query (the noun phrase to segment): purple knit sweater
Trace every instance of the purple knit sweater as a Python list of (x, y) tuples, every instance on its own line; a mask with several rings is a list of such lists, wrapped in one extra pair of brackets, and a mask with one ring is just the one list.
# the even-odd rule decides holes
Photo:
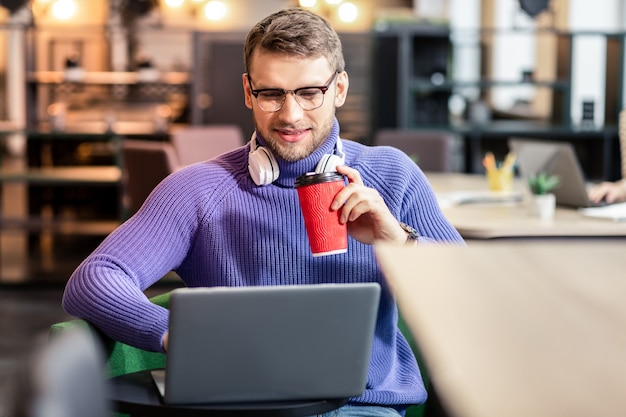
[[(323, 154), (333, 153), (339, 128), (336, 122), (331, 135), (323, 145), (306, 159), (292, 163), (279, 160), (280, 178), (271, 185), (260, 187), (253, 183), (247, 171), (248, 145), (209, 161), (195, 164), (173, 173), (156, 188), (139, 211), (115, 231), (76, 269), (67, 285), (62, 304), (68, 313), (88, 320), (112, 338), (146, 350), (162, 351), (161, 340), (168, 326), (168, 311), (149, 302), (142, 292), (171, 270), (176, 271), (188, 287), (370, 282), (380, 282), (383, 287), (366, 390), (355, 402), (400, 406), (424, 402), (426, 394), (417, 364), (408, 344), (397, 328), (397, 309), (377, 265), (372, 247), (349, 238), (348, 253), (315, 258), (311, 255), (294, 185), (295, 177), (313, 170)], [(461, 243), (463, 239), (442, 215), (430, 186), (422, 172), (405, 154), (391, 147), (368, 147), (352, 141), (343, 141), (346, 165), (358, 170), (366, 186), (377, 189), (397, 219), (415, 227), (423, 240)]]

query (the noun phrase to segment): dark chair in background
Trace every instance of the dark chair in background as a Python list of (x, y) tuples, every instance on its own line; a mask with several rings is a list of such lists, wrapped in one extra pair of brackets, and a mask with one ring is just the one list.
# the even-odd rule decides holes
[(403, 151), (417, 163), (423, 171), (430, 172), (448, 172), (452, 171), (452, 160), (453, 148), (455, 141), (455, 134), (443, 131), (427, 131), (384, 129), (377, 131), (374, 137), (374, 145), (382, 145), (395, 147)]
[(179, 168), (179, 161), (175, 150), (172, 144), (168, 142), (160, 142), (144, 140), (124, 140), (122, 145), (123, 155), (123, 164), (125, 195), (125, 204), (131, 214), (136, 212), (156, 185), (168, 175)]

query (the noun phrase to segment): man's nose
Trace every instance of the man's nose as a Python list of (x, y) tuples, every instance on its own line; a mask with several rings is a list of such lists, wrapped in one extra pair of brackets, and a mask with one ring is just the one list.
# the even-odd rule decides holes
[(287, 92), (285, 96), (285, 100), (282, 107), (279, 112), (280, 112), (280, 117), (286, 120), (296, 120), (302, 118), (303, 110), (297, 100), (294, 92)]

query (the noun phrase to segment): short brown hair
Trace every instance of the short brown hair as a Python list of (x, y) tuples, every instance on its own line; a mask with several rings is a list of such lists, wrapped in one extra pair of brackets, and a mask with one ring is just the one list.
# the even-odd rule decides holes
[(305, 9), (295, 7), (282, 10), (269, 15), (254, 26), (247, 35), (244, 47), (244, 62), (247, 73), (249, 72), (253, 53), (256, 48), (261, 48), (269, 52), (291, 55), (297, 55), (308, 58), (326, 57), (332, 69), (343, 72), (345, 65), (341, 42), (338, 35), (325, 19)]

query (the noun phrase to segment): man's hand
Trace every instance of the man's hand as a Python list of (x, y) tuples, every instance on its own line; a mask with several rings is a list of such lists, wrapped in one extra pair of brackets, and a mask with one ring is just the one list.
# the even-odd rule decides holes
[(331, 210), (340, 210), (340, 223), (347, 223), (348, 231), (351, 236), (362, 243), (371, 244), (378, 240), (400, 243), (405, 243), (408, 235), (400, 226), (397, 220), (390, 211), (377, 190), (365, 187), (358, 171), (346, 166), (338, 166), (337, 171), (348, 178), (349, 184), (337, 194), (331, 206)]
[(167, 352), (168, 348), (168, 346), (169, 332), (166, 332), (163, 337), (162, 340), (162, 345), (165, 352)]

